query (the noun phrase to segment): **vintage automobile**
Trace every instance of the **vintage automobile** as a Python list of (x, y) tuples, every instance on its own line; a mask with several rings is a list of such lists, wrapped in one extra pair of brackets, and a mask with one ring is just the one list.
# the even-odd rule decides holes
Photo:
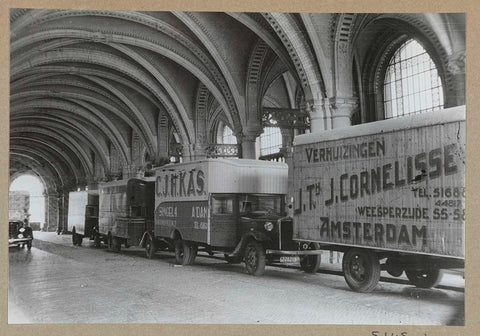
[(9, 220), (9, 247), (16, 246), (24, 248), (26, 244), (28, 250), (30, 250), (32, 246), (33, 237), (33, 233), (31, 227), (24, 227), (23, 221), (19, 220)]

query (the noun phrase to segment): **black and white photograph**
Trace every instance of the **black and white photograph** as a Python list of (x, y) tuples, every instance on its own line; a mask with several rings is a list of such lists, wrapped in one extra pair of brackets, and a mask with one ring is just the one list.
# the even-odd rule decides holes
[[(466, 131), (471, 105), (466, 105), (466, 12), (310, 12), (105, 10), (82, 8), (9, 8), (8, 109), (9, 113), (8, 182), (8, 325), (85, 324), (138, 324), (467, 326), (465, 315), (466, 257)], [(398, 336), (380, 328), (364, 335)]]

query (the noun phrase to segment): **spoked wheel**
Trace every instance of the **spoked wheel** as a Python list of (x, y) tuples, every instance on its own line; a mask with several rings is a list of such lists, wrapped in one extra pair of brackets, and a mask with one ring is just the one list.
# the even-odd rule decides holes
[[(319, 255), (306, 255), (300, 258), (300, 265), (302, 270), (307, 273), (316, 273), (318, 270), (320, 266), (321, 262), (321, 255), (317, 254)], [(321, 246), (317, 243), (302, 243), (301, 246), (301, 250), (319, 250)]]
[(412, 284), (419, 288), (430, 288), (434, 287), (439, 284), (443, 276), (443, 271), (437, 268), (433, 268), (425, 270), (405, 270), (406, 275), (410, 282)]
[(193, 263), (195, 259), (197, 252), (197, 246), (193, 244), (183, 240), (177, 240), (175, 243), (175, 256), (177, 264), (184, 265), (188, 265)]
[(265, 250), (261, 243), (254, 240), (252, 240), (246, 246), (244, 259), (247, 272), (252, 275), (257, 276), (263, 275), (265, 271), (266, 259), (266, 255)]
[(146, 253), (147, 258), (152, 259), (157, 249), (156, 250), (156, 245), (154, 240), (149, 236), (147, 236), (146, 239), (145, 247)]
[(343, 267), (344, 277), (349, 287), (353, 290), (359, 292), (371, 292), (376, 286), (380, 278), (380, 264), (376, 254), (368, 250), (354, 248), (349, 250), (343, 257)]

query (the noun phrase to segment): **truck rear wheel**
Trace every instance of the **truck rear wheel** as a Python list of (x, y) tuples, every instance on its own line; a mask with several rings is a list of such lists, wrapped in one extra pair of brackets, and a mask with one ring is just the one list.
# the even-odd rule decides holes
[(434, 287), (439, 284), (443, 276), (443, 271), (437, 268), (433, 268), (426, 270), (405, 270), (406, 275), (410, 282), (412, 284), (419, 288), (430, 288)]
[(75, 247), (77, 244), (76, 230), (77, 229), (73, 228), (72, 233), (72, 242)]
[(94, 235), (94, 247), (99, 248), (101, 247), (101, 241), (99, 233), (95, 232)]
[(155, 242), (151, 237), (147, 235), (146, 240), (145, 246), (146, 254), (147, 258), (152, 259), (157, 249), (156, 250), (156, 246)]
[(258, 241), (252, 240), (247, 245), (245, 251), (244, 262), (245, 260), (245, 266), (248, 273), (255, 276), (259, 276), (263, 275), (265, 271), (266, 259), (266, 255), (264, 247)]
[(367, 250), (354, 248), (347, 251), (344, 256), (342, 264), (343, 267), (344, 277), (349, 287), (353, 290), (359, 292), (371, 292), (376, 286), (380, 278), (380, 264), (377, 255), (371, 251)]
[[(302, 270), (307, 273), (316, 273), (320, 267), (321, 261), (321, 255), (305, 255), (307, 256), (302, 256), (300, 260), (300, 265)], [(317, 243), (312, 243), (308, 244), (302, 244), (301, 246), (301, 250), (319, 250), (320, 248), (319, 244)], [(308, 246), (303, 246), (303, 245), (307, 245)]]
[(76, 239), (78, 247), (79, 246), (81, 246), (83, 241), (83, 236), (79, 234), (76, 234)]
[(114, 236), (113, 238), (112, 236), (112, 251), (115, 252), (120, 252), (121, 248), (121, 244), (120, 239)]
[(186, 241), (182, 240), (177, 240), (175, 243), (175, 256), (177, 264), (182, 265), (189, 265), (193, 263), (196, 257), (197, 251), (197, 246)]

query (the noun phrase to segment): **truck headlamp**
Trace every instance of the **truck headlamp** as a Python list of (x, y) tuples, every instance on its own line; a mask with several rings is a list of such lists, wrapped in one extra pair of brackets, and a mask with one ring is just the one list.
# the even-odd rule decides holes
[(268, 231), (272, 231), (274, 227), (274, 224), (271, 222), (266, 222), (264, 225), (265, 230)]
[(25, 230), (25, 228), (21, 228), (20, 227), (19, 232), (23, 233)]
[(23, 234), (19, 233), (21, 234), (18, 234), (18, 238), (23, 238)]

